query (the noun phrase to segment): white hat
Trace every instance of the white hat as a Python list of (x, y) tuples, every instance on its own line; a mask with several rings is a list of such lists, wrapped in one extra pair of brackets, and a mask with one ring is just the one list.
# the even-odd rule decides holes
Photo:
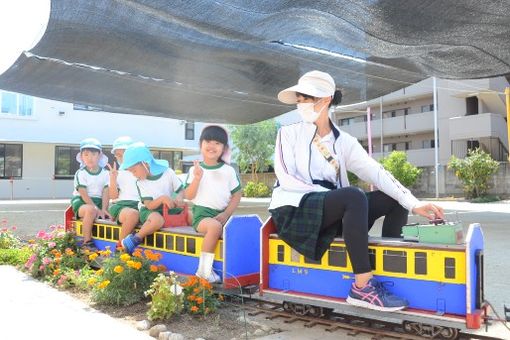
[(336, 89), (334, 79), (327, 73), (315, 70), (306, 73), (298, 79), (298, 84), (288, 88), (279, 92), (278, 99), (282, 102), (288, 104), (296, 104), (297, 101), (296, 92), (302, 93), (313, 97), (320, 98), (335, 96), (334, 95)]
[(128, 148), (132, 143), (133, 145), (133, 140), (128, 136), (121, 136), (123, 137), (119, 137), (113, 142), (113, 146), (111, 151), (112, 155), (115, 151), (116, 150), (124, 150)]

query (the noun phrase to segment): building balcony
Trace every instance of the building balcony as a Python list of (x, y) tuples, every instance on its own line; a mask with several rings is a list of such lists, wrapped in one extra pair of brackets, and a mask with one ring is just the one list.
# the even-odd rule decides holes
[[(406, 134), (413, 134), (433, 131), (434, 122), (433, 117), (433, 111), (389, 118), (384, 118), (382, 121), (382, 129), (383, 137), (396, 136)], [(357, 123), (341, 126), (340, 129), (359, 139), (367, 139), (367, 122), (360, 122)], [(372, 133), (372, 138), (376, 138), (381, 136), (381, 119), (376, 119), (371, 121)]]
[[(405, 151), (407, 155), (408, 162), (418, 167), (434, 166), (435, 161), (434, 152), (434, 148), (428, 148), (426, 149), (417, 149), (409, 150)], [(382, 157), (382, 153), (373, 153), (372, 157), (377, 160), (378, 160)], [(384, 152), (384, 156), (388, 156), (390, 152)]]
[(499, 114), (489, 113), (484, 113), (480, 114), (467, 116), (455, 117), (449, 119), (449, 134), (451, 140), (470, 140), (489, 137), (498, 138), (504, 146), (508, 149), (507, 130), (507, 124), (503, 116)]

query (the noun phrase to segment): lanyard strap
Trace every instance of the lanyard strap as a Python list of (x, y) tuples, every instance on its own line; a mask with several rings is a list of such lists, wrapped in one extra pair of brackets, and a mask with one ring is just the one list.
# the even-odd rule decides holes
[(327, 162), (333, 166), (336, 171), (336, 174), (337, 178), (339, 177), (340, 169), (339, 163), (338, 162), (332, 155), (329, 150), (325, 145), (321, 143), (319, 135), (316, 133), (313, 139), (313, 144), (317, 147), (319, 151), (327, 161)]

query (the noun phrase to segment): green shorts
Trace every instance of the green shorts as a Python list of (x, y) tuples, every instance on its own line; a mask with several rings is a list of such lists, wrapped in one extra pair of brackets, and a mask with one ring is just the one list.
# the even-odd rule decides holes
[(126, 200), (122, 200), (116, 202), (111, 205), (110, 206), (108, 210), (112, 218), (119, 224), (120, 224), (119, 218), (121, 211), (125, 208), (129, 208), (134, 209), (138, 212), (138, 201)]
[[(147, 219), (151, 213), (156, 212), (160, 214), (161, 215), (163, 215), (163, 208), (161, 207), (157, 209), (151, 210), (143, 206), (143, 207), (140, 208), (140, 221), (142, 224), (146, 222)], [(183, 209), (181, 208), (170, 208), (172, 209), (168, 209), (168, 214), (177, 214), (181, 213)]]
[[(75, 196), (71, 199), (71, 203), (72, 209), (75, 215), (75, 218), (79, 218), (78, 213), (79, 209), (82, 205), (86, 204), (83, 200), (81, 196)], [(91, 197), (92, 200), (96, 206), (100, 209), (102, 209), (102, 198), (98, 197)]]
[(196, 205), (195, 204), (192, 208), (193, 218), (192, 227), (197, 231), (198, 226), (201, 221), (205, 218), (213, 218), (224, 211), (225, 210), (218, 210), (202, 206)]

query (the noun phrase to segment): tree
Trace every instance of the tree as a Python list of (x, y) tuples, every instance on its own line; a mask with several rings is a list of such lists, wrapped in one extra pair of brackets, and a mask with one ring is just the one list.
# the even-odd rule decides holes
[(463, 188), (468, 198), (476, 198), (485, 195), (489, 188), (489, 181), (493, 175), (497, 172), (499, 165), (491, 156), (478, 148), (474, 150), (469, 150), (466, 158), (462, 159), (452, 156), (447, 167), (455, 172), (455, 176), (462, 182), (464, 186)]
[(398, 181), (406, 187), (409, 187), (415, 184), (422, 171), (422, 170), (407, 161), (407, 156), (405, 152), (401, 151), (392, 151), (388, 156), (381, 159), (380, 162), (386, 170), (390, 172)]
[(232, 140), (236, 148), (234, 155), (237, 163), (241, 171), (245, 173), (251, 172), (252, 181), (258, 182), (257, 173), (267, 170), (268, 166), (272, 164), (272, 158), (274, 153), (274, 149), (277, 131), (277, 126), (275, 121), (272, 119), (249, 125), (238, 125), (230, 127)]

